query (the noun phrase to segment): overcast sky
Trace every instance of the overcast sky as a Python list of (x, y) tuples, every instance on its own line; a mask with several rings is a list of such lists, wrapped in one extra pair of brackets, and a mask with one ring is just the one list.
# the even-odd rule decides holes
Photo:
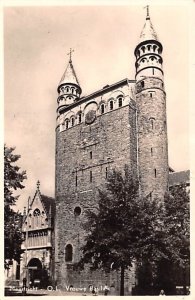
[[(135, 63), (134, 50), (139, 40), (139, 36), (145, 21), (146, 12), (142, 5), (116, 6), (64, 6), (57, 7), (4, 7), (4, 55), (5, 139), (6, 146), (16, 146), (15, 153), (20, 154), (22, 158), (17, 162), (22, 169), (27, 171), (28, 178), (25, 182), (25, 189), (19, 192), (18, 208), (22, 209), (29, 196), (33, 197), (36, 189), (36, 183), (39, 178), (41, 184), (40, 189), (43, 194), (54, 197), (55, 177), (55, 134), (57, 99), (57, 87), (68, 62), (67, 54), (71, 46), (75, 51), (72, 58), (74, 67), (82, 89), (82, 96), (89, 94), (108, 84), (112, 84), (125, 78), (134, 79), (135, 73)], [(164, 72), (165, 85), (167, 96), (167, 112), (169, 155), (169, 165), (176, 171), (189, 169), (188, 119), (189, 107), (189, 83), (188, 72), (189, 56), (188, 33), (188, 15), (187, 6), (183, 5), (156, 6), (152, 5), (150, 9), (150, 14), (153, 25), (163, 46)]]

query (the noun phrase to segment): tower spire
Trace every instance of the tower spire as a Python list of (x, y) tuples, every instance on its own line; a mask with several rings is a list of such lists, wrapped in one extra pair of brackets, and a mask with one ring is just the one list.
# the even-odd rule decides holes
[(37, 190), (40, 190), (40, 181), (38, 179), (37, 184)]
[(70, 51), (66, 54), (69, 56), (69, 60), (67, 66), (58, 86), (57, 90), (59, 95), (57, 100), (59, 109), (63, 109), (61, 108), (72, 104), (79, 99), (82, 92), (82, 90), (79, 83), (72, 61), (72, 54), (74, 51), (74, 49), (70, 48)]
[(144, 26), (140, 35), (139, 43), (144, 42), (150, 40), (157, 40), (158, 42), (158, 38), (153, 26), (151, 20), (149, 12), (149, 5), (145, 6), (144, 9), (146, 9), (146, 20)]

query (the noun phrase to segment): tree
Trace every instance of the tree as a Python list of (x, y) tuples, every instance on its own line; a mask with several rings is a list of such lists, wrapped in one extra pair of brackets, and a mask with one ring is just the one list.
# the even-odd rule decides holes
[[(22, 217), (20, 213), (14, 211), (13, 207), (18, 199), (19, 195), (14, 195), (14, 192), (18, 189), (23, 189), (25, 185), (22, 185), (23, 180), (27, 179), (25, 171), (20, 171), (20, 168), (15, 164), (21, 156), (12, 153), (16, 149), (12, 147), (7, 147), (5, 144), (4, 149), (4, 252), (4, 256), (5, 260), (11, 261), (13, 259), (19, 262), (20, 258), (21, 250), (22, 236), (21, 227)], [(9, 267), (6, 261), (5, 263), (5, 268)]]
[(180, 184), (182, 185), (172, 187), (169, 192), (166, 194), (164, 203), (165, 207), (165, 212), (164, 223), (167, 228), (168, 233), (167, 238), (167, 242), (172, 250), (172, 259), (176, 262), (182, 267), (186, 264), (186, 260), (190, 260), (190, 200), (189, 193), (186, 188), (186, 184)]
[(86, 238), (86, 243), (82, 248), (83, 254), (78, 265), (83, 266), (89, 262), (94, 269), (101, 268), (109, 272), (111, 264), (113, 269), (121, 270), (121, 282), (120, 295), (124, 295), (124, 274), (126, 269), (131, 266), (134, 261), (155, 261), (161, 257), (166, 257), (166, 248), (164, 244), (164, 233), (162, 224), (163, 220), (163, 205), (155, 200), (149, 200), (148, 197), (144, 198), (139, 197), (139, 187), (138, 183), (131, 175), (129, 168), (125, 165), (124, 173), (114, 170), (109, 174), (104, 190), (99, 190), (99, 205), (96, 211), (87, 211), (88, 221), (85, 225), (89, 232)]
[[(169, 264), (169, 268), (172, 265), (173, 270), (169, 277), (173, 279), (171, 280), (179, 285), (183, 282), (184, 290), (184, 294), (186, 294), (187, 275), (188, 277), (188, 283), (189, 281), (190, 252), (190, 200), (189, 193), (185, 184), (180, 184), (182, 185), (172, 187), (165, 197), (164, 205), (165, 209), (164, 224), (167, 233), (165, 242), (168, 246), (170, 251), (170, 255), (168, 261), (164, 262)], [(183, 278), (181, 278), (181, 274), (183, 274)], [(161, 279), (162, 277), (162, 271), (161, 273)], [(180, 282), (180, 284), (177, 283)]]

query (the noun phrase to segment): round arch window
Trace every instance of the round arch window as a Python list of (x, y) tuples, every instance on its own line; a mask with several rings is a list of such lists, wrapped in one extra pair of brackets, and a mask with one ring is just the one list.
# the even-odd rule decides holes
[(36, 208), (33, 213), (34, 216), (39, 216), (40, 214), (40, 210), (37, 208)]
[(75, 207), (74, 211), (74, 215), (77, 216), (79, 216), (81, 213), (81, 208), (82, 207), (78, 206), (76, 207)]

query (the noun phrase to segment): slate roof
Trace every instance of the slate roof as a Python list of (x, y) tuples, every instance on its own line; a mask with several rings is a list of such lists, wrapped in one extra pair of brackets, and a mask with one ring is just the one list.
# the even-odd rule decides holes
[(175, 172), (169, 173), (169, 186), (173, 186), (178, 185), (182, 183), (184, 183), (189, 184), (190, 182), (190, 170), (186, 170), (186, 171)]
[(72, 61), (69, 61), (69, 62), (65, 71), (58, 86), (61, 86), (63, 84), (70, 84), (72, 83), (78, 85), (80, 88), (80, 85), (76, 75), (76, 73), (73, 66)]
[(144, 26), (140, 35), (140, 38), (139, 43), (141, 43), (145, 41), (151, 40), (155, 40), (158, 41), (158, 38), (151, 21), (149, 16), (147, 16), (146, 19)]
[(41, 199), (48, 215), (50, 212), (50, 208), (51, 210), (51, 216), (54, 217), (55, 213), (55, 199), (51, 197), (49, 197), (45, 195), (41, 195)]

